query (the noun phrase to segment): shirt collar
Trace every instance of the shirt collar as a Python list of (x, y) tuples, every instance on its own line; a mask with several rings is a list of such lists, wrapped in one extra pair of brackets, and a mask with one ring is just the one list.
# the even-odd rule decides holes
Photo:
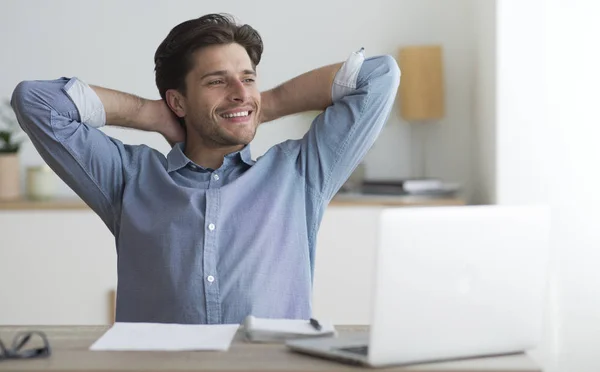
[[(176, 144), (168, 154), (167, 157), (167, 172), (177, 171), (191, 163), (194, 164), (183, 152), (184, 147), (184, 143), (182, 142)], [(249, 165), (253, 165), (255, 162), (251, 158), (250, 145), (246, 145), (241, 150), (229, 154), (225, 156), (223, 165), (236, 164), (239, 160)], [(198, 165), (197, 166), (204, 169), (204, 168)]]
[(255, 162), (252, 160), (251, 155), (250, 146), (249, 144), (245, 146), (238, 152), (241, 160), (248, 165), (253, 165)]

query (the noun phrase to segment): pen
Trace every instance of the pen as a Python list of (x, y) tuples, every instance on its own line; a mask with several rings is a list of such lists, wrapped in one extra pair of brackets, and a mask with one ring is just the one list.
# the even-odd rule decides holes
[(313, 327), (314, 328), (319, 331), (323, 328), (322, 327), (319, 322), (315, 319), (314, 318), (310, 318), (310, 323)]

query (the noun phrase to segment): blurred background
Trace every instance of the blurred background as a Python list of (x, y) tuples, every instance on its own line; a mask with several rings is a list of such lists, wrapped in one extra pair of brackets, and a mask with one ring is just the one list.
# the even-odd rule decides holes
[[(428, 128), (429, 173), (465, 185), (469, 198), (472, 192), (472, 144), (478, 135), (472, 129), (478, 125), (472, 118), (477, 103), (474, 99), (476, 48), (479, 37), (493, 39), (493, 30), (481, 29), (485, 34), (475, 33), (474, 14), (478, 11), (474, 1), (364, 1), (350, 6), (345, 1), (297, 2), (267, 1), (246, 2), (240, 1), (197, 2), (119, 1), (4, 1), (1, 22), (3, 42), (8, 58), (3, 58), (0, 76), (0, 97), (9, 97), (15, 85), (23, 79), (47, 79), (76, 76), (91, 84), (100, 85), (154, 99), (160, 98), (154, 80), (154, 53), (159, 44), (177, 23), (212, 12), (227, 12), (257, 29), (263, 38), (265, 49), (258, 71), (259, 85), (262, 90), (268, 89), (308, 70), (346, 59), (350, 53), (364, 46), (368, 57), (387, 53), (397, 57), (401, 47), (416, 45), (438, 45), (443, 48), (443, 66), (445, 74), (446, 114)], [(371, 179), (400, 179), (413, 176), (411, 167), (410, 124), (402, 119), (397, 108), (392, 114), (384, 131), (364, 162), (365, 176)], [(315, 113), (281, 119), (261, 127), (252, 146), (253, 157), (258, 157), (273, 145), (289, 138), (300, 138), (306, 131)], [(106, 132), (128, 143), (145, 143), (165, 153), (169, 150), (167, 143), (159, 135), (106, 127)], [(20, 154), (21, 166), (37, 165), (42, 161), (31, 144), (25, 144)], [(62, 196), (73, 195), (66, 185), (61, 184), (56, 193)], [(486, 51), (491, 64), (493, 49), (490, 45)], [(26, 173), (22, 173), (22, 185), (26, 184)], [(493, 79), (489, 70), (487, 79)]]
[[(542, 346), (533, 355), (551, 371), (597, 371), (600, 365), (594, 354), (594, 342), (600, 334), (600, 276), (597, 267), (600, 257), (600, 202), (597, 163), (600, 156), (596, 84), (600, 84), (599, 57), (595, 51), (600, 27), (595, 19), (600, 7), (594, 0), (376, 0), (351, 2), (339, 0), (274, 1), (149, 1), (3, 0), (0, 4), (0, 100), (8, 99), (19, 81), (76, 76), (87, 82), (158, 100), (159, 95), (154, 82), (153, 53), (172, 27), (181, 22), (211, 12), (227, 12), (258, 29), (266, 49), (258, 67), (259, 85), (263, 91), (310, 69), (347, 59), (350, 53), (364, 46), (367, 56), (390, 54), (398, 60), (403, 74), (400, 93), (384, 130), (355, 174), (356, 183), (388, 188), (379, 195), (356, 195), (356, 186), (349, 185), (350, 196), (340, 195), (328, 208), (320, 231), (315, 284), (315, 314), (341, 324), (367, 324), (371, 274), (361, 269), (373, 256), (377, 211), (384, 205), (400, 206), (486, 204), (551, 204), (553, 212), (552, 276), (548, 295), (547, 324)], [(111, 322), (111, 291), (116, 285), (116, 257), (113, 238), (98, 218), (89, 211), (61, 181), (54, 179), (31, 144), (26, 139), (16, 151), (8, 151), (1, 169), (17, 168), (18, 195), (0, 201), (0, 316), (0, 324), (102, 324)], [(262, 126), (251, 146), (254, 159), (276, 143), (291, 138), (301, 138), (316, 113), (291, 116)], [(166, 154), (170, 147), (158, 134), (105, 127), (104, 132), (131, 144), (146, 144)], [(430, 86), (427, 97), (440, 96), (420, 117), (406, 114), (420, 94), (404, 82), (419, 75), (423, 80), (412, 81), (415, 87)], [(441, 192), (407, 194), (403, 182), (414, 178), (440, 181)], [(440, 54), (418, 53), (433, 46)], [(15, 184), (5, 175), (1, 182)], [(388, 192), (390, 188), (399, 187), (401, 192)]]

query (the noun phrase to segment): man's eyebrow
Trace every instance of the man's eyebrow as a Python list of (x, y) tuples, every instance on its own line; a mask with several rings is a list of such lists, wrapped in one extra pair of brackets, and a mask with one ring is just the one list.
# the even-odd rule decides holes
[[(228, 72), (225, 70), (220, 70), (216, 71), (210, 72), (204, 75), (200, 78), (202, 80), (208, 77), (215, 76), (226, 76)], [(242, 71), (243, 76), (244, 75), (249, 75), (256, 76), (256, 71), (247, 69)]]

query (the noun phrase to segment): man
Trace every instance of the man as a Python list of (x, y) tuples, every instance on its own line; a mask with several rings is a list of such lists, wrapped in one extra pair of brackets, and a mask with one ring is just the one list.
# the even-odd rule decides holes
[[(309, 319), (311, 315), (311, 290), (317, 232), (326, 206), (374, 142), (389, 115), (399, 83), (399, 68), (390, 56), (363, 59), (362, 51), (353, 53), (347, 61), (310, 71), (264, 93), (258, 92), (255, 79), (263, 48), (259, 34), (248, 25), (238, 26), (230, 16), (212, 14), (176, 25), (155, 53), (156, 81), (162, 100), (153, 101), (84, 83), (78, 78), (21, 82), (13, 92), (12, 104), (21, 125), (47, 164), (97, 213), (115, 236), (118, 257), (117, 322), (240, 323), (247, 316)], [(249, 146), (260, 123), (307, 110), (322, 110), (303, 139), (279, 143), (253, 162)], [(174, 146), (166, 157), (150, 147), (126, 145), (96, 129), (106, 124), (159, 132)]]

